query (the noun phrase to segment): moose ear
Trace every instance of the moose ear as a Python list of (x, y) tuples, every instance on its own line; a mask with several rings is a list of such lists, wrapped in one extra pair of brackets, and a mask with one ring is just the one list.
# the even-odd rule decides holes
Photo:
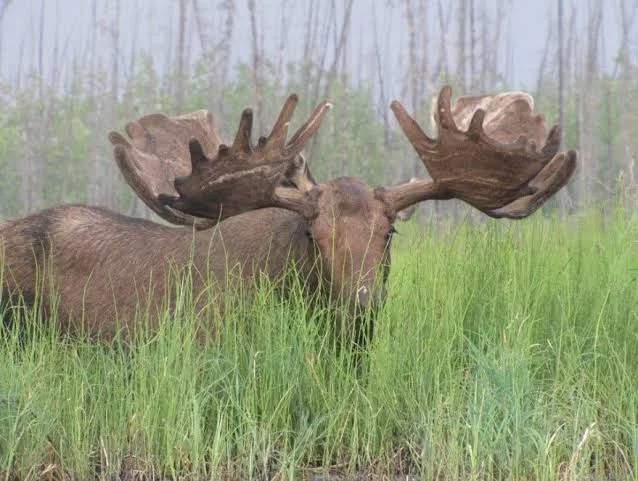
[(414, 204), (412, 205), (398, 212), (397, 211), (396, 218), (399, 220), (404, 222), (409, 220), (417, 210), (419, 204)]

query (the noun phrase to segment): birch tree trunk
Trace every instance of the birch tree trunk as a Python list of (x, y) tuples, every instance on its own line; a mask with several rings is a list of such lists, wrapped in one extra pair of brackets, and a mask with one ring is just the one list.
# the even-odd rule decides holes
[(185, 39), (187, 23), (186, 0), (179, 0), (178, 41), (176, 56), (177, 64), (175, 98), (175, 108), (177, 113), (181, 114), (184, 110), (184, 92), (185, 70), (185, 60), (186, 56), (185, 49)]
[(459, 89), (458, 94), (463, 94), (466, 90), (466, 36), (467, 10), (468, 0), (459, 0), (458, 5), (458, 35), (457, 46), (458, 50), (457, 71), (457, 78), (459, 85)]

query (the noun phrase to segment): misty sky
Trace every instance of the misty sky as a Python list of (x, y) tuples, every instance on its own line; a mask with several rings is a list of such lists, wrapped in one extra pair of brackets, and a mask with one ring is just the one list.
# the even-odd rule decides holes
[[(499, 58), (499, 69), (503, 72), (510, 87), (519, 88), (534, 86), (542, 53), (547, 37), (548, 16), (555, 18), (556, 0), (513, 0), (510, 20), (507, 25)], [(403, 2), (396, 0), (356, 0), (353, 13), (349, 56), (351, 68), (365, 78), (373, 62), (369, 61), (374, 44), (374, 9), (384, 66), (391, 76), (396, 63), (406, 56), (407, 37)], [(133, 44), (151, 54), (158, 68), (164, 69), (171, 60), (168, 52), (177, 34), (177, 2), (173, 0), (127, 0), (122, 2), (121, 35), (123, 72)], [(91, 0), (45, 0), (44, 71), (50, 73), (56, 47), (60, 57), (65, 59), (86, 54), (91, 34)], [(18, 0), (11, 3), (2, 25), (2, 39), (3, 51), (0, 70), (3, 79), (13, 81), (22, 56), (23, 65), (37, 66), (37, 43), (41, 0)], [(267, 56), (279, 54), (281, 39), (281, 5), (285, 3), (291, 27), (284, 54), (286, 60), (300, 59), (304, 33), (303, 0), (257, 0)], [(619, 37), (617, 1), (602, 0), (606, 7), (600, 51), (604, 68), (611, 71), (618, 47)], [(237, 0), (237, 19), (234, 34), (232, 60), (249, 60), (251, 41), (246, 0)], [(113, 10), (113, 2), (98, 0), (98, 14), (101, 25), (98, 32), (98, 51), (107, 65), (111, 49), (109, 25)], [(216, 9), (219, 0), (200, 0), (207, 34), (213, 42), (222, 32), (222, 17)], [(586, 23), (590, 0), (577, 0), (578, 23), (581, 29)], [(197, 58), (200, 48), (194, 27), (187, 37), (191, 58)], [(438, 20), (432, 10), (429, 23), (432, 37), (439, 39)], [(492, 13), (499, 0), (475, 0)], [(447, 45), (451, 56), (454, 52), (456, 36), (450, 31)], [(390, 80), (390, 90), (397, 90), (400, 79)], [(432, 51), (439, 48), (434, 39), (427, 48)]]

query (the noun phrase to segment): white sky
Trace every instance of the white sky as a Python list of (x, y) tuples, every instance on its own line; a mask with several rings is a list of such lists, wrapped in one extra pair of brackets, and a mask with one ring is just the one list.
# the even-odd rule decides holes
[[(533, 87), (546, 39), (549, 12), (555, 19), (556, 0), (513, 0), (512, 11), (504, 40), (510, 47), (501, 49), (499, 66), (511, 88)], [(365, 76), (374, 43), (373, 6), (377, 13), (382, 59), (389, 73), (400, 72), (395, 63), (406, 57), (406, 26), (402, 0), (355, 0), (352, 22), (350, 53), (353, 68)], [(151, 53), (159, 68), (166, 68), (167, 51), (177, 33), (177, 0), (122, 0), (121, 41), (123, 51), (121, 71), (125, 72), (134, 38), (137, 47)], [(90, 0), (44, 0), (46, 14), (44, 34), (45, 53), (44, 58), (45, 72), (50, 72), (56, 46), (66, 59), (87, 52), (92, 28)], [(2, 24), (2, 54), (0, 76), (7, 81), (14, 81), (22, 53), (23, 64), (37, 66), (37, 43), (41, 0), (13, 0)], [(260, 26), (264, 33), (267, 55), (278, 55), (281, 29), (281, 5), (286, 3), (286, 11), (292, 25), (284, 57), (288, 59), (300, 59), (305, 31), (304, 6), (309, 0), (257, 0)], [(601, 44), (601, 61), (606, 69), (611, 70), (618, 47), (618, 0), (602, 0), (604, 7), (603, 40)], [(233, 60), (249, 60), (251, 41), (246, 0), (236, 0), (237, 14), (232, 55)], [(115, 2), (98, 0), (98, 9), (101, 25), (98, 34), (99, 53), (106, 63), (112, 52), (108, 29)], [(207, 35), (219, 39), (223, 18), (216, 8), (220, 0), (199, 0), (205, 18)], [(584, 29), (592, 0), (565, 0), (565, 4), (577, 5), (579, 28)], [(432, 0), (429, 25), (433, 37), (438, 41), (439, 34), (435, 8), (437, 3)], [(188, 35), (192, 55), (197, 56), (200, 44), (194, 28)], [(500, 0), (474, 0), (491, 12)], [(390, 95), (396, 95), (401, 78), (393, 78), (388, 82)], [(450, 31), (448, 50), (453, 56), (456, 35)], [(355, 65), (361, 51), (368, 55), (367, 65)], [(427, 49), (435, 51), (439, 47), (432, 40)], [(506, 70), (508, 50), (511, 56), (511, 67)], [(321, 8), (327, 9), (329, 2), (321, 0)]]

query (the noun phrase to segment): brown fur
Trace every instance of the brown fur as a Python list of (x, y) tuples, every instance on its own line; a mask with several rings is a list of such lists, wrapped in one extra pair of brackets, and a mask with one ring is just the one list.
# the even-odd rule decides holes
[[(395, 219), (409, 216), (405, 211), (423, 200), (459, 198), (494, 218), (525, 218), (567, 183), (576, 166), (576, 153), (558, 154), (561, 129), (553, 128), (542, 149), (538, 150), (545, 131), (543, 116), (534, 114), (531, 100), (518, 94), (466, 99), (451, 108), (451, 88), (443, 87), (437, 103), (438, 139), (429, 138), (398, 101), (391, 106), (401, 127), (428, 169), (433, 181), (415, 180), (397, 186), (372, 188), (357, 178), (343, 177), (316, 185), (300, 152), (307, 140), (316, 132), (331, 104), (325, 101), (319, 104), (301, 128), (286, 142), (289, 123), (298, 100), (295, 94), (287, 99), (269, 136), (261, 138), (256, 146), (251, 144), (252, 110), (244, 109), (233, 145), (221, 145), (211, 115), (203, 111), (171, 118), (158, 114), (147, 115), (126, 126), (130, 141), (117, 133), (110, 133), (116, 160), (128, 184), (147, 205), (167, 221), (193, 227), (177, 229), (118, 215), (103, 209), (77, 206), (55, 208), (0, 225), (0, 242), (5, 251), (3, 274), (4, 298), (21, 294), (30, 302), (41, 290), (45, 312), (56, 312), (66, 330), (88, 329), (91, 334), (112, 337), (120, 325), (129, 333), (140, 311), (154, 313), (174, 306), (175, 290), (166, 280), (191, 278), (197, 307), (203, 320), (210, 319), (210, 311), (223, 310), (223, 294), (241, 279), (245, 288), (263, 273), (271, 279), (280, 279), (290, 262), (295, 265), (312, 293), (326, 293), (333, 302), (346, 305), (352, 315), (377, 305), (385, 296), (385, 286), (390, 264), (390, 244)], [(212, 324), (202, 323), (202, 334), (206, 334)], [(465, 126), (457, 128), (455, 117)]]
[[(44, 312), (55, 309), (65, 331), (75, 332), (86, 329), (94, 336), (111, 338), (120, 327), (129, 332), (135, 325), (136, 314), (150, 307), (153, 312), (172, 305), (174, 292), (166, 293), (166, 281), (170, 272), (188, 265), (192, 255), (194, 295), (198, 295), (212, 281), (214, 291), (201, 297), (197, 307), (204, 310), (207, 302), (212, 302), (215, 309), (223, 307), (221, 294), (226, 290), (229, 271), (240, 269), (244, 281), (249, 281), (262, 272), (275, 281), (281, 277), (289, 263), (294, 261), (311, 286), (326, 285), (334, 300), (345, 301), (351, 309), (380, 299), (389, 261), (387, 246), (391, 222), (386, 216), (383, 202), (375, 198), (373, 190), (357, 178), (341, 178), (319, 186), (322, 190), (319, 215), (311, 222), (291, 211), (275, 208), (256, 210), (227, 219), (211, 229), (203, 231), (170, 227), (117, 214), (102, 208), (72, 205), (48, 209), (22, 219), (10, 221), (0, 225), (0, 242), (4, 250), (3, 289), (5, 293), (21, 293), (30, 299), (42, 286)], [(51, 296), (50, 284), (55, 286), (56, 302)]]

